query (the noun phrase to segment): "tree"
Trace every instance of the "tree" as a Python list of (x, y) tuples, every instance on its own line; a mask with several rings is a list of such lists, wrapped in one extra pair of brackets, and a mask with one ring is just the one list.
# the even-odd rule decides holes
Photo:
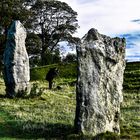
[[(55, 47), (52, 53), (50, 53), (50, 51), (47, 52), (46, 57), (46, 64), (49, 64), (60, 63), (61, 61), (60, 51), (58, 47), (56, 49)], [(49, 58), (49, 59), (48, 60), (48, 58)]]
[[(36, 66), (40, 66), (41, 64), (40, 53), (41, 49), (41, 45), (42, 43), (38, 35), (33, 33), (28, 33), (27, 35), (26, 42), (26, 46), (27, 50), (30, 60), (30, 66), (32, 67)], [(51, 53), (48, 51), (46, 51), (44, 60), (46, 65), (56, 63), (62, 62), (61, 61), (60, 51), (58, 47), (55, 47), (52, 53)]]
[(5, 40), (5, 36), (1, 34), (0, 35), (0, 74), (2, 70), (2, 58), (4, 50), (4, 46), (3, 45)]
[(76, 62), (77, 61), (77, 57), (76, 54), (70, 53), (68, 53), (64, 59), (63, 57), (63, 62), (71, 62), (69, 63), (73, 62)]
[(40, 55), (41, 47), (42, 42), (41, 41), (38, 35), (33, 33), (29, 33), (27, 34), (26, 43), (26, 48), (29, 56), (38, 55)]
[(66, 3), (54, 0), (48, 0), (44, 1), (40, 0), (37, 0), (35, 4), (31, 7), (32, 16), (30, 20), (32, 22), (32, 26), (34, 31), (34, 33), (38, 33), (42, 43), (41, 50), (41, 57), (42, 65), (46, 64), (45, 63), (46, 52), (50, 52), (51, 53), (57, 46), (60, 41), (67, 41), (70, 43), (75, 43), (78, 39), (72, 36), (73, 33), (75, 33), (78, 27), (77, 18), (77, 13), (69, 6)]
[(27, 20), (29, 16), (30, 12), (29, 13), (29, 8), (27, 8), (29, 3), (29, 0), (4, 0), (0, 1), (0, 21), (1, 21), (0, 23), (1, 33), (7, 34), (6, 33), (9, 26), (13, 20), (19, 20), (23, 23), (25, 23)]
[(13, 20), (20, 20), (24, 25), (27, 30), (28, 34), (26, 41), (27, 49), (29, 55), (41, 55), (41, 57), (42, 65), (46, 64), (46, 57), (48, 57), (48, 55), (53, 56), (53, 61), (54, 59), (54, 54), (56, 54), (57, 46), (58, 48), (58, 43), (61, 41), (67, 41), (70, 43), (75, 43), (78, 39), (73, 37), (72, 35), (76, 30), (78, 26), (77, 21), (77, 13), (70, 7), (65, 3), (53, 0), (45, 0), (47, 1), (39, 0), (2, 0), (4, 1), (0, 1), (0, 52), (2, 55), (5, 46), (6, 40), (7, 31), (9, 26)]
[(29, 2), (29, 0), (1, 0), (0, 3), (0, 51), (3, 55), (3, 51), (5, 47), (7, 32), (9, 27), (13, 20), (19, 20), (23, 23), (27, 25), (30, 24), (26, 21), (28, 21), (28, 18), (30, 14), (29, 8), (28, 10), (27, 6)]
[[(32, 0), (1, 0), (0, 3), (0, 56), (2, 61), (2, 57), (6, 42), (6, 38), (8, 29), (10, 25), (13, 20), (19, 20), (23, 23), (29, 26), (28, 18), (30, 14), (30, 11), (28, 7), (30, 1), (34, 1)], [(2, 63), (0, 60), (0, 68), (2, 67)]]

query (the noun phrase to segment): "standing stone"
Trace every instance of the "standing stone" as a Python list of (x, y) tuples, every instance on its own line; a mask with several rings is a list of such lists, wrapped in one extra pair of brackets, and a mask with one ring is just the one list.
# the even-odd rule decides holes
[(117, 38), (111, 38), (107, 36), (98, 33), (97, 29), (91, 29), (82, 39), (81, 46), (77, 47), (78, 63), (78, 68), (77, 91), (77, 98), (76, 96), (77, 103), (76, 107), (75, 128), (77, 133), (89, 134), (94, 136), (100, 133), (103, 133), (107, 131), (118, 133), (120, 132), (119, 124), (120, 112), (120, 104), (123, 100), (122, 89), (123, 79), (123, 75), (125, 67), (125, 39)]
[(8, 31), (6, 46), (4, 53), (4, 77), (6, 88), (6, 95), (9, 97), (21, 96), (24, 94), (28, 92), (29, 88), (30, 73), (29, 66), (29, 60), (25, 45), (26, 33), (26, 31), (22, 24), (21, 25), (20, 21), (13, 21)]

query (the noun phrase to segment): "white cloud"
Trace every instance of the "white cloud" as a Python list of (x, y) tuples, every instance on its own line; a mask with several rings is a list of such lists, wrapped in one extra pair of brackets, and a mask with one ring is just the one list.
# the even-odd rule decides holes
[[(117, 36), (121, 34), (129, 33), (130, 34), (140, 30), (140, 24), (136, 23), (131, 20), (140, 19), (140, 0), (60, 0), (69, 4), (78, 14), (78, 19), (80, 27), (75, 35), (81, 37), (91, 28), (96, 28), (100, 33), (105, 34), (111, 36)], [(127, 53), (132, 54), (132, 56), (135, 51), (140, 51), (136, 49), (139, 48), (140, 48), (140, 41), (136, 42), (138, 43), (135, 43), (137, 46), (127, 50)]]
[(140, 29), (140, 25), (133, 22), (131, 22), (131, 20), (136, 19), (140, 17), (140, 0), (95, 0), (91, 0), (86, 2), (86, 0), (84, 0), (84, 2), (80, 0), (60, 0), (67, 2), (74, 10), (78, 12), (78, 16), (80, 28), (77, 35), (82, 36), (87, 32), (87, 30), (93, 27), (93, 28), (97, 28), (100, 32), (110, 35), (111, 34), (119, 34), (123, 32), (130, 32), (138, 29), (139, 27)]

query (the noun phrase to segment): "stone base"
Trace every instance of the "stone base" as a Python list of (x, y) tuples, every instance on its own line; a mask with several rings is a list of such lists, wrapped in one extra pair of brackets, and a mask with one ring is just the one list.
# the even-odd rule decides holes
[(27, 83), (23, 83), (17, 84), (16, 85), (12, 83), (11, 83), (7, 85), (6, 86), (6, 97), (12, 98), (17, 97), (25, 97), (25, 96), (30, 94), (30, 85), (28, 81)]

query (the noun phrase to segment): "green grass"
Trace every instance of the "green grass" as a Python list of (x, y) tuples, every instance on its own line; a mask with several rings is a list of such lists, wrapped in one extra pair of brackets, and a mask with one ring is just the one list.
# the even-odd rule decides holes
[(59, 77), (64, 78), (75, 78), (77, 74), (76, 71), (76, 63), (65, 63), (67, 64), (60, 63), (61, 64), (46, 65), (48, 66), (41, 67), (33, 68), (30, 70), (31, 76), (31, 80), (44, 80), (47, 72), (48, 72), (50, 68), (57, 67), (60, 72), (59, 73)]
[[(47, 88), (49, 84), (45, 81), (34, 82), (30, 83), (32, 84), (36, 83), (38, 88), (42, 89), (42, 92), (40, 96), (32, 97), (34, 96), (23, 99), (17, 99), (19, 98), (12, 99), (4, 98), (4, 92), (0, 92), (1, 96), (0, 101), (1, 110), (0, 108), (0, 139), (2, 138), (6, 139), (16, 138), (20, 139), (21, 138), (31, 139), (44, 138), (49, 139), (54, 137), (57, 138), (62, 138), (67, 136), (65, 135), (71, 134), (73, 130), (73, 124), (75, 108), (75, 101), (76, 103), (75, 94), (75, 88), (74, 86), (70, 86), (66, 83), (67, 79), (60, 79), (56, 81), (56, 85), (61, 85), (62, 89), (63, 90), (58, 90), (54, 88), (52, 91)], [(62, 85), (60, 84), (63, 83)]]
[[(45, 67), (35, 68), (31, 70), (32, 80), (31, 84), (32, 86), (32, 93), (29, 97), (23, 98), (17, 99), (19, 98), (12, 99), (4, 98), (5, 90), (4, 81), (0, 79), (0, 133), (0, 139), (5, 140), (25, 139), (56, 140), (76, 140), (74, 139), (83, 140), (90, 140), (94, 138), (90, 136), (86, 136), (78, 135), (74, 134), (74, 122), (76, 101), (75, 92), (75, 86), (74, 86), (76, 78), (76, 64), (67, 64), (67, 68), (64, 69), (65, 66), (56, 65)], [(119, 136), (113, 134), (108, 132), (104, 134), (101, 134), (96, 137), (100, 140), (119, 140), (120, 138), (124, 140), (139, 140), (140, 136), (140, 94), (139, 73), (140, 63), (128, 63), (126, 69), (125, 73), (124, 86), (124, 101), (121, 106), (121, 111), (122, 115), (120, 123), (121, 125), (121, 135)], [(48, 89), (48, 83), (44, 80), (42, 80), (48, 69), (55, 66), (59, 66), (60, 70), (62, 70), (59, 77), (55, 80), (55, 87), (51, 90)], [(56, 89), (57, 85), (61, 86), (63, 88), (60, 90)], [(41, 75), (35, 77), (33, 82), (33, 77), (36, 73)], [(71, 74), (66, 78), (65, 78), (67, 74)], [(132, 74), (134, 76), (128, 76)]]
[(123, 84), (124, 90), (124, 101), (121, 107), (122, 116), (121, 123), (121, 138), (125, 139), (138, 140), (140, 139), (140, 62), (137, 62), (133, 63), (127, 63), (126, 68), (124, 75), (124, 86)]

